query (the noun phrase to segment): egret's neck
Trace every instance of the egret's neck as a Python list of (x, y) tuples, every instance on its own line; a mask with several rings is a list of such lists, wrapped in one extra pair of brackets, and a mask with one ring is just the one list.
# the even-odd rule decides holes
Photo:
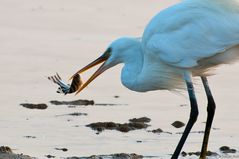
[(140, 74), (142, 70), (143, 60), (143, 54), (141, 46), (141, 42), (140, 41), (137, 45), (136, 47), (136, 45), (129, 50), (128, 50), (126, 54), (124, 54), (124, 58), (123, 60), (124, 66), (121, 73), (121, 81), (123, 85), (129, 89), (136, 91), (137, 91), (137, 79)]

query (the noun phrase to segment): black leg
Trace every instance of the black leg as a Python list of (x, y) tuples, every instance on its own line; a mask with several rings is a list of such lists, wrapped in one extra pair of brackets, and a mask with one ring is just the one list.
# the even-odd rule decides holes
[(200, 159), (206, 159), (206, 156), (208, 144), (209, 137), (212, 124), (215, 112), (216, 106), (211, 92), (209, 87), (208, 82), (206, 77), (201, 77), (205, 90), (207, 97), (208, 101), (208, 105), (207, 110), (208, 114), (207, 118), (205, 131), (202, 147), (201, 152)]
[(190, 99), (191, 109), (189, 120), (187, 124), (183, 134), (173, 154), (171, 158), (172, 159), (177, 159), (180, 154), (180, 153), (185, 142), (193, 126), (197, 119), (198, 113), (198, 107), (196, 98), (192, 81), (191, 80), (191, 76), (187, 74), (186, 73), (185, 79), (189, 96)]

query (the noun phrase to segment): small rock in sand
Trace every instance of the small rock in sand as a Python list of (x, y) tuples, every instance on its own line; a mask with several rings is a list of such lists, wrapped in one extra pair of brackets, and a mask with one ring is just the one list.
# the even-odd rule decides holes
[(119, 154), (103, 155), (93, 155), (89, 157), (69, 157), (65, 159), (107, 159), (105, 158), (110, 159), (142, 159), (143, 157), (143, 156), (132, 153), (132, 154), (121, 153)]
[(55, 158), (55, 156), (51, 155), (46, 155), (47, 158)]
[[(186, 155), (192, 156), (193, 155), (200, 156), (201, 152), (200, 151), (194, 152), (189, 152), (187, 153), (184, 151), (180, 154), (184, 157), (188, 156)], [(209, 151), (208, 150), (206, 156), (217, 156), (219, 155), (215, 152)]]
[(68, 101), (60, 101), (54, 100), (49, 102), (54, 105), (68, 105), (81, 106), (94, 105), (94, 101), (92, 100), (82, 100)]
[(184, 158), (185, 157), (187, 156), (187, 153), (184, 151), (182, 151), (181, 154)]
[(60, 115), (56, 115), (56, 117), (63, 116), (87, 116), (88, 114), (87, 113), (75, 112), (73, 113)]
[(69, 150), (66, 148), (55, 148), (55, 150), (59, 150), (65, 152)]
[(37, 137), (35, 136), (25, 136), (23, 137), (28, 138), (31, 139), (29, 138), (34, 139)]
[(222, 146), (222, 148), (221, 146), (219, 150), (223, 153), (234, 153), (238, 152), (234, 149), (232, 149), (228, 146)]
[(87, 116), (89, 114), (85, 113), (73, 112), (75, 113), (71, 113), (67, 115), (74, 116)]
[(41, 109), (42, 110), (47, 109), (48, 106), (45, 104), (35, 104), (25, 103), (21, 103), (23, 104), (19, 104), (22, 106), (29, 109)]
[[(141, 120), (139, 117), (140, 120), (139, 120), (135, 118), (133, 119), (128, 120), (130, 121), (129, 123), (119, 124), (121, 123), (107, 122), (100, 122), (92, 123), (85, 126), (89, 127), (93, 128), (92, 129), (97, 131), (100, 132), (101, 132), (106, 129), (109, 130), (116, 130), (122, 132), (128, 132), (134, 130), (147, 128), (149, 125), (144, 122), (142, 122), (142, 121), (146, 121), (145, 120)], [(147, 121), (151, 119), (147, 118)], [(137, 121), (137, 122), (133, 122), (133, 121)], [(144, 118), (146, 118), (145, 116)], [(139, 121), (140, 121), (141, 121), (140, 123)]]
[(159, 128), (157, 129), (147, 131), (149, 132), (153, 132), (151, 133), (159, 134), (163, 133), (172, 135), (172, 132), (163, 131), (163, 130)]
[(0, 153), (12, 153), (12, 151), (10, 147), (6, 146), (1, 146), (0, 149)]
[(153, 130), (150, 132), (157, 133), (162, 133), (163, 131), (163, 130), (159, 128), (154, 130)]
[(139, 122), (148, 123), (152, 120), (151, 119), (146, 117), (142, 117), (140, 118), (135, 118), (128, 120), (131, 122)]
[(0, 149), (0, 159), (37, 159), (26, 155), (21, 154), (17, 154), (13, 153), (10, 147), (6, 146), (1, 146)]
[(176, 121), (171, 124), (171, 125), (175, 127), (176, 128), (180, 128), (186, 125), (182, 122), (180, 121)]
[(98, 106), (124, 106), (128, 104), (120, 104), (106, 103), (96, 103), (93, 105)]

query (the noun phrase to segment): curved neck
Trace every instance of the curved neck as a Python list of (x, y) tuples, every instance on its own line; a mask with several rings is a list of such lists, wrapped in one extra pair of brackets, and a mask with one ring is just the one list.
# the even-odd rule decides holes
[(124, 66), (121, 73), (121, 81), (123, 85), (129, 89), (134, 91), (138, 91), (137, 88), (137, 79), (140, 74), (142, 70), (143, 62), (143, 58), (144, 58), (141, 46), (141, 42), (139, 42), (138, 46), (136, 46), (130, 49), (130, 53), (126, 53), (125, 56), (125, 58), (123, 60)]

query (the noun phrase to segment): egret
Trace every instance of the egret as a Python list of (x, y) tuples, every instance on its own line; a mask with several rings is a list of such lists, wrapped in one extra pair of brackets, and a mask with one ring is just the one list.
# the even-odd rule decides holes
[(121, 81), (124, 86), (131, 90), (139, 92), (144, 92), (156, 90), (183, 90), (187, 91), (189, 96), (191, 109), (189, 119), (182, 136), (171, 158), (175, 159), (179, 156), (183, 146), (198, 116), (198, 106), (195, 94), (192, 78), (196, 76), (200, 77), (202, 81), (208, 101), (207, 110), (207, 118), (204, 137), (202, 145), (200, 159), (205, 159), (207, 150), (210, 131), (216, 107), (208, 82), (207, 78), (211, 73), (212, 69), (222, 64), (228, 64), (236, 61), (239, 56), (239, 0), (183, 0), (183, 1), (168, 8), (157, 14), (147, 25), (141, 38), (123, 37), (113, 41), (102, 55), (94, 61), (81, 69), (74, 76), (80, 74), (97, 65), (102, 64), (96, 72), (78, 89), (77, 94), (84, 89), (89, 83), (106, 70), (120, 63), (124, 64), (121, 74)]

